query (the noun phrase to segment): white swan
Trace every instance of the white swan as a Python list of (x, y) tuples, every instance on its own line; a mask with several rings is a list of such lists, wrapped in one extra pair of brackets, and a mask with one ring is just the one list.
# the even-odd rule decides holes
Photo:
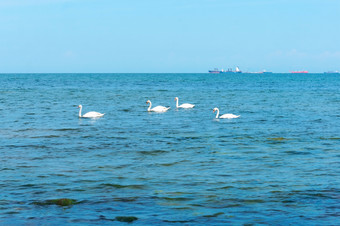
[(82, 105), (80, 105), (78, 106), (79, 110), (79, 118), (95, 118), (104, 116), (104, 114), (97, 112), (91, 111), (93, 112), (89, 112), (83, 115), (81, 115), (82, 109)]
[(176, 104), (176, 108), (193, 108), (195, 105), (187, 103), (186, 103), (179, 105), (178, 106), (178, 101), (179, 101), (178, 97), (175, 97)]
[(240, 117), (240, 115), (228, 114), (224, 114), (220, 116), (219, 115), (219, 110), (218, 108), (214, 108), (213, 111), (213, 112), (217, 111), (216, 118), (218, 118), (225, 119), (225, 118), (229, 119), (236, 118)]
[(166, 108), (168, 107), (161, 106), (157, 106), (151, 109), (152, 104), (150, 100), (149, 100), (145, 103), (149, 104), (148, 110), (146, 111), (151, 112), (149, 111), (158, 112), (166, 112), (169, 108), (170, 110), (170, 107)]

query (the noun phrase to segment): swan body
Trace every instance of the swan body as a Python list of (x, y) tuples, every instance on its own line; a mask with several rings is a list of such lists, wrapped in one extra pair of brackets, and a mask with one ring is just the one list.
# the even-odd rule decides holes
[(104, 114), (97, 112), (92, 111), (84, 114), (85, 115), (81, 115), (82, 109), (82, 105), (80, 105), (78, 106), (79, 110), (79, 118), (95, 118), (104, 116)]
[(227, 119), (237, 118), (241, 116), (240, 115), (228, 114), (224, 114), (220, 116), (219, 115), (219, 110), (218, 108), (214, 108), (213, 111), (213, 112), (217, 111), (216, 118)]
[(150, 100), (149, 100), (145, 103), (149, 104), (148, 110), (146, 111), (151, 112), (151, 111), (154, 112), (165, 112), (170, 109), (170, 107), (158, 106), (157, 106), (153, 108), (151, 108), (152, 106), (152, 104)]
[(187, 103), (186, 103), (179, 105), (178, 106), (178, 101), (179, 101), (178, 97), (175, 97), (176, 104), (176, 108), (193, 108), (195, 105)]

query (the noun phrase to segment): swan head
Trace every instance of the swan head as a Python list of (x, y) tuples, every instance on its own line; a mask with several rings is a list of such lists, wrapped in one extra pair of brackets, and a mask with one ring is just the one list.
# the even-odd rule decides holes
[(82, 108), (82, 105), (78, 105), (77, 109), (78, 108)]
[(175, 101), (179, 100), (178, 99), (178, 97), (175, 97)]
[(214, 108), (213, 111), (213, 112), (218, 111), (218, 108)]
[(151, 104), (151, 101), (149, 100), (147, 100), (146, 104)]

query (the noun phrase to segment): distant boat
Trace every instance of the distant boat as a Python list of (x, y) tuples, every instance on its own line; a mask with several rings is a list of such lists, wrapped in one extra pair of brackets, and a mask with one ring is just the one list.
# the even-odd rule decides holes
[(307, 71), (291, 71), (291, 73), (293, 73), (296, 74), (294, 73), (300, 74), (304, 74), (309, 72)]
[(220, 73), (222, 72), (218, 70), (220, 69), (216, 68), (213, 70), (209, 70), (209, 73), (217, 73), (215, 74)]
[(233, 68), (228, 68), (228, 69), (224, 71), (223, 69), (221, 73), (236, 73), (231, 69)]
[(262, 71), (249, 72), (245, 72), (243, 73), (250, 74), (273, 74), (273, 72), (264, 70)]
[(240, 67), (236, 67), (235, 73), (242, 73), (242, 71), (238, 68)]
[(263, 70), (263, 74), (272, 74), (274, 72)]
[(247, 72), (245, 73), (254, 74), (271, 74), (274, 72), (264, 70), (263, 71), (257, 72)]
[(235, 71), (232, 70), (232, 68), (228, 68), (227, 70), (221, 69), (223, 70), (219, 70), (218, 68), (213, 69), (215, 70), (210, 70), (207, 72), (216, 74), (223, 73), (242, 73), (242, 71), (238, 68), (240, 67), (236, 67)]
[(340, 74), (340, 72), (338, 71), (326, 71), (328, 72), (324, 72), (324, 74)]

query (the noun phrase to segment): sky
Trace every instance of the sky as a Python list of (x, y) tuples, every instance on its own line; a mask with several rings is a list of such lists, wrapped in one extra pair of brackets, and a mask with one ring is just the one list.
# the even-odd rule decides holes
[(289, 72), (295, 70), (306, 70), (317, 73), (332, 70), (340, 70), (340, 0), (334, 0), (0, 0), (0, 73), (204, 73), (213, 68), (227, 69), (239, 66), (241, 70), (254, 72), (264, 70), (276, 72)]

